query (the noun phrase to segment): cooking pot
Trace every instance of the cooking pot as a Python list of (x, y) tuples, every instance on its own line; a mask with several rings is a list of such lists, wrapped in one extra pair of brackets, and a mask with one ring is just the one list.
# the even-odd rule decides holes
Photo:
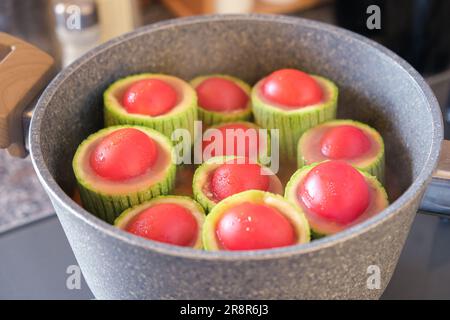
[[(414, 217), (433, 174), (434, 178), (423, 204), (424, 208), (449, 214), (448, 175), (450, 151), (448, 142), (443, 143), (442, 117), (435, 97), (421, 76), (403, 60), (382, 46), (355, 34), (326, 24), (290, 17), (258, 15), (232, 15), (187, 18), (155, 24), (115, 39), (93, 50), (57, 75), (47, 87), (36, 104), (28, 136), (30, 153), (37, 175), (49, 196), (93, 295), (101, 299), (155, 299), (170, 298), (193, 299), (232, 298), (378, 298), (390, 280)], [(292, 67), (330, 78), (340, 87), (339, 116), (366, 122), (380, 131), (386, 142), (387, 168), (386, 183), (391, 205), (373, 218), (337, 234), (306, 244), (267, 250), (235, 252), (209, 252), (173, 246), (143, 239), (117, 229), (87, 212), (71, 198), (76, 184), (70, 162), (79, 143), (89, 135), (102, 127), (102, 93), (113, 81), (131, 74), (143, 72), (161, 72), (189, 79), (202, 74), (215, 73), (231, 74), (253, 83), (277, 68)], [(27, 127), (27, 120), (21, 125), (23, 110), (51, 75), (52, 58), (19, 40), (1, 33), (0, 39), (5, 57), (0, 65), (1, 114), (0, 118), (1, 144), (16, 155), (25, 155), (22, 129)], [(443, 157), (437, 170), (441, 148)]]

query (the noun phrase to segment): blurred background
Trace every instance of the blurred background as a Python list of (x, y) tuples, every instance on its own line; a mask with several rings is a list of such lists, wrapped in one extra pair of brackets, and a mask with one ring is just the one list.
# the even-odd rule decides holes
[[(446, 123), (446, 137), (450, 139), (450, 90), (450, 1), (445, 0), (106, 0), (0, 0), (0, 32), (9, 33), (33, 43), (56, 58), (59, 69), (63, 68), (96, 45), (145, 25), (171, 18), (207, 14), (252, 13), (284, 14), (316, 20), (340, 26), (368, 37), (386, 46), (404, 58), (424, 76), (438, 98)], [(93, 297), (84, 282), (80, 289), (70, 290), (66, 287), (67, 268), (76, 262), (49, 202), (35, 176), (29, 159), (22, 160), (12, 159), (4, 150), (0, 150), (0, 298), (63, 298), (76, 299)], [(450, 287), (441, 285), (450, 282), (450, 225), (449, 220), (433, 216), (418, 215), (393, 279), (383, 297), (387, 299), (398, 298), (450, 298)], [(366, 12), (370, 5), (378, 5), (381, 15), (381, 29), (369, 29), (366, 24), (370, 13)], [(2, 59), (2, 54), (0, 49), (0, 64)]]

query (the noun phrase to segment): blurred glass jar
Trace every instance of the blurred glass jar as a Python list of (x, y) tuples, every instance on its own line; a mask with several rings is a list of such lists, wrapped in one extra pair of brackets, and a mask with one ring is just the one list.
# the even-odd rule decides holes
[(100, 40), (100, 28), (98, 20), (96, 4), (94, 0), (53, 0), (53, 10), (55, 18), (55, 30), (57, 38), (60, 44), (61, 52), (61, 61), (62, 67), (67, 66), (79, 57), (97, 45)]

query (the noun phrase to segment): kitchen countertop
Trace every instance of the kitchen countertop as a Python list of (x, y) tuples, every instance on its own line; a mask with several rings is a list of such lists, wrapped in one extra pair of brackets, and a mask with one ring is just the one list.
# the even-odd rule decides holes
[(48, 216), (53, 215), (53, 209), (49, 200), (38, 180), (29, 158), (25, 159), (19, 159), (13, 158), (5, 151), (0, 149), (0, 233), (43, 218)]

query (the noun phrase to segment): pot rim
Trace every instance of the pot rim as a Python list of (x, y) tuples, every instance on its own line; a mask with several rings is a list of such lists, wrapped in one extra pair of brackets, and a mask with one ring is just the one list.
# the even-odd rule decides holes
[[(429, 86), (418, 72), (409, 64), (390, 50), (371, 40), (350, 31), (324, 23), (301, 18), (262, 14), (212, 15), (172, 19), (146, 26), (111, 40), (95, 48), (80, 58), (71, 65), (60, 72), (46, 89), (38, 101), (33, 116), (30, 127), (30, 152), (34, 168), (42, 185), (57, 205), (99, 232), (125, 242), (131, 245), (163, 254), (185, 258), (209, 260), (259, 260), (281, 258), (312, 252), (338, 244), (355, 237), (373, 228), (394, 216), (401, 209), (412, 204), (425, 188), (438, 162), (441, 144), (443, 137), (443, 121), (439, 105)], [(47, 105), (66, 78), (76, 71), (85, 63), (97, 55), (123, 42), (150, 32), (174, 27), (214, 21), (237, 21), (262, 21), (293, 25), (305, 26), (320, 31), (332, 33), (339, 37), (355, 41), (365, 46), (377, 49), (383, 55), (385, 59), (397, 64), (408, 73), (420, 90), (433, 120), (433, 138), (426, 161), (418, 176), (404, 193), (384, 210), (378, 214), (363, 222), (336, 234), (304, 244), (272, 249), (248, 251), (209, 251), (180, 247), (144, 239), (121, 230), (99, 219), (81, 207), (65, 193), (53, 178), (44, 161), (40, 146), (40, 131), (41, 121)]]

